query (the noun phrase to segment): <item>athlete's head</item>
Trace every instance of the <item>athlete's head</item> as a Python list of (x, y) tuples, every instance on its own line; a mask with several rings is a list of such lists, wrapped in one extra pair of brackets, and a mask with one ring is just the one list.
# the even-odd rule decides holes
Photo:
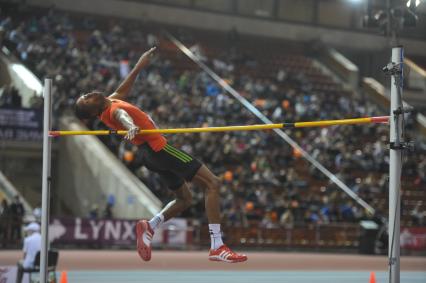
[(83, 95), (78, 98), (75, 105), (75, 112), (78, 118), (83, 119), (92, 119), (101, 114), (105, 106), (105, 102), (106, 98), (104, 96), (101, 92), (94, 91)]

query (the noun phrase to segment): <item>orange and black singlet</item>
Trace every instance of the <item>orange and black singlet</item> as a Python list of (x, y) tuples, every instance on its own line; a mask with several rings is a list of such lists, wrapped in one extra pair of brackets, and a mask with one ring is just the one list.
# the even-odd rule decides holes
[[(155, 129), (157, 128), (154, 122), (149, 115), (142, 111), (140, 109), (133, 105), (124, 101), (116, 99), (108, 99), (111, 101), (111, 105), (103, 111), (99, 117), (102, 122), (112, 129), (117, 130), (126, 130), (115, 118), (113, 114), (115, 110), (119, 108), (125, 110), (130, 116), (133, 120), (135, 125), (139, 127), (142, 130)], [(155, 151), (159, 151), (165, 147), (168, 141), (160, 134), (150, 134), (148, 135), (137, 135), (131, 142), (136, 145), (140, 145), (146, 143)]]

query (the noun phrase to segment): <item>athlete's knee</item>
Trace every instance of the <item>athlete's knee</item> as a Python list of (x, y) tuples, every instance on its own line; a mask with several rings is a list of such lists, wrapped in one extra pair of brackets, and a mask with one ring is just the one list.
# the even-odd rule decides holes
[(192, 192), (190, 191), (188, 191), (187, 195), (186, 193), (184, 200), (183, 198), (184, 204), (184, 206), (187, 208), (191, 206), (192, 202)]
[(219, 192), (219, 191), (221, 184), (221, 179), (214, 175), (212, 175), (211, 179), (210, 177), (207, 183), (207, 189), (212, 191)]
[(188, 189), (184, 189), (186, 190), (182, 193), (177, 195), (178, 200), (181, 201), (186, 208), (190, 207), (192, 203), (192, 192)]

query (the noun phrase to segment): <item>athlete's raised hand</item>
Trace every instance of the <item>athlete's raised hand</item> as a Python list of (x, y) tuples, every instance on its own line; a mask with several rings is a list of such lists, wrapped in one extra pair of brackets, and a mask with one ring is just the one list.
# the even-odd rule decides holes
[(152, 56), (156, 49), (156, 47), (152, 47), (152, 48), (142, 54), (142, 55), (138, 61), (136, 65), (137, 66), (140, 68), (142, 68), (148, 64)]
[(109, 98), (116, 99), (124, 100), (128, 95), (139, 73), (145, 66), (149, 64), (150, 59), (157, 47), (153, 47), (144, 53), (143, 53), (134, 67), (124, 80), (119, 86), (113, 94), (109, 96)]

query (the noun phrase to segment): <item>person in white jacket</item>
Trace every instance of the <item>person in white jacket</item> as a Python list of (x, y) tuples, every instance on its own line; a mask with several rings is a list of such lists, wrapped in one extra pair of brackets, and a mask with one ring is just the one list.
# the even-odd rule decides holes
[(24, 230), (27, 234), (24, 240), (23, 250), (24, 254), (24, 259), (19, 261), (17, 265), (17, 272), (16, 283), (22, 283), (23, 272), (25, 269), (29, 269), (34, 268), (34, 262), (36, 255), (41, 249), (41, 243), (40, 226), (37, 222), (32, 222), (25, 227)]

